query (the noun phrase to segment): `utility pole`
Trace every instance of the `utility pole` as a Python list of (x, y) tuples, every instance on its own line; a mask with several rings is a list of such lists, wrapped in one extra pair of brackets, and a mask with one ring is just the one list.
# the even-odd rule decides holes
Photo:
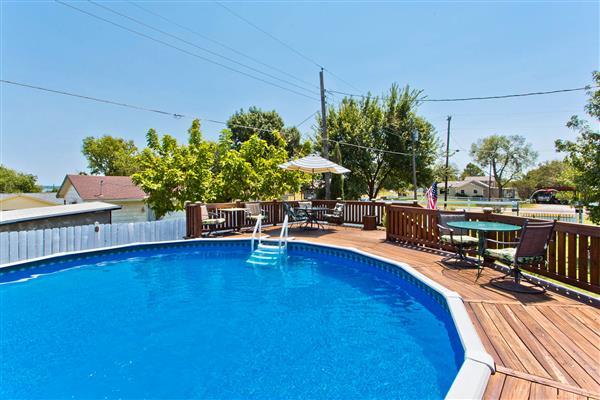
[(411, 135), (412, 143), (412, 162), (413, 182), (413, 186), (414, 200), (417, 201), (417, 184), (416, 163), (416, 151), (417, 131), (415, 130), (414, 129)]
[(492, 166), (492, 162), (490, 158), (489, 167), (488, 186), (488, 201), (491, 201), (491, 193), (492, 189), (491, 184)]
[(445, 210), (447, 206), (448, 186), (448, 178), (449, 156), (449, 148), (450, 132), (450, 128), (451, 116), (447, 116), (447, 137), (446, 154), (445, 165), (445, 169), (444, 196), (444, 208)]
[[(324, 76), (324, 72), (322, 67), (319, 74), (320, 80), (320, 88), (321, 104), (322, 126), (322, 157), (328, 160), (328, 149), (329, 151), (326, 119), (326, 106), (325, 97)], [(331, 194), (331, 173), (324, 173), (325, 185), (325, 198), (330, 200)]]

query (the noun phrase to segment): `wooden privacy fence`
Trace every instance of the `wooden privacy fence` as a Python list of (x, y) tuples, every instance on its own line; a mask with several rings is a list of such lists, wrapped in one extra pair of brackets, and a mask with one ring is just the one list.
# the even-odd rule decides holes
[[(352, 224), (362, 224), (364, 215), (374, 215), (378, 225), (383, 225), (383, 220), (387, 203), (379, 201), (349, 201), (327, 200), (312, 200), (312, 206), (325, 208), (332, 210), (337, 202), (345, 203), (344, 214), (344, 222)], [(208, 212), (213, 212), (225, 219), (225, 223), (219, 226), (217, 230), (233, 230), (253, 227), (254, 221), (247, 219), (243, 211), (226, 211), (229, 209), (244, 208), (245, 202), (233, 202), (231, 203), (210, 203), (206, 204)], [(201, 202), (191, 203), (186, 204), (186, 237), (200, 237), (202, 233), (208, 231), (208, 226), (202, 224), (200, 210)], [(284, 212), (283, 201), (260, 201), (261, 209), (267, 214), (262, 224), (269, 225), (276, 225), (282, 223), (284, 218)], [(317, 211), (317, 218), (321, 220), (327, 211)], [(298, 207), (298, 201), (287, 201), (293, 207)], [(419, 207), (417, 204), (406, 207)]]
[(182, 239), (185, 234), (185, 220), (182, 218), (169, 220), (145, 222), (106, 224), (99, 225), (96, 232), (96, 225), (89, 225), (36, 230), (13, 232), (0, 232), (0, 264), (4, 264), (53, 254), (128, 244), (132, 243), (161, 241)]
[[(556, 225), (553, 240), (548, 249), (547, 264), (524, 268), (530, 271), (568, 284), (600, 294), (600, 227), (558, 221)], [(387, 208), (386, 240), (395, 241), (435, 248), (442, 248), (439, 241), (439, 231), (437, 227), (437, 210), (392, 205)], [(467, 212), (467, 218), (471, 220), (477, 220), (499, 222), (522, 226), (527, 218), (494, 214)], [(514, 241), (518, 236), (518, 232), (490, 232), (486, 236), (491, 239), (503, 241)], [(494, 243), (487, 243), (491, 247), (495, 247)], [(476, 232), (470, 233), (475, 236)], [(536, 219), (529, 220), (541, 221)]]

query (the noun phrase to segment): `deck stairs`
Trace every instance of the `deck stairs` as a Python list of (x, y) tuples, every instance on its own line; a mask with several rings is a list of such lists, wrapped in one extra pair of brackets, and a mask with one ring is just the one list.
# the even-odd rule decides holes
[(278, 241), (271, 241), (263, 243), (262, 238), (262, 223), (261, 219), (258, 219), (252, 235), (251, 244), (252, 253), (246, 262), (255, 266), (275, 266), (280, 265), (281, 261), (287, 257), (288, 227), (288, 218), (286, 214)]

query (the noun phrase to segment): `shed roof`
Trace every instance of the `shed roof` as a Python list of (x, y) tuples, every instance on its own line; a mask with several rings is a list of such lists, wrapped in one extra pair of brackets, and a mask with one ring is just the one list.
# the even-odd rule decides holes
[(71, 174), (66, 176), (57, 194), (58, 197), (64, 197), (69, 186), (69, 184), (73, 186), (81, 198), (88, 201), (95, 200), (142, 200), (147, 196), (132, 180), (130, 176), (109, 176), (79, 175)]
[(40, 207), (25, 209), (6, 211), (0, 211), (0, 225), (15, 223), (20, 222), (47, 218), (51, 218), (78, 214), (112, 210), (116, 210), (121, 208), (121, 206), (102, 202), (87, 202), (85, 203)]

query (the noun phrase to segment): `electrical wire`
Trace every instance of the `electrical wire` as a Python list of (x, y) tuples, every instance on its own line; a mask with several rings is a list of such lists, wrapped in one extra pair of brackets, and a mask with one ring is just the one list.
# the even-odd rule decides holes
[[(599, 86), (588, 86), (576, 88), (563, 89), (548, 91), (544, 91), (523, 93), (503, 95), (489, 96), (478, 97), (458, 98), (434, 99), (423, 98), (418, 100), (420, 102), (452, 102), (465, 101), (482, 100), (501, 99), (518, 97), (522, 97), (553, 94), (586, 90), (599, 87)], [(371, 98), (374, 96), (363, 95), (331, 90), (326, 91), (352, 97)]]
[(172, 44), (135, 30), (105, 18), (79, 8), (59, 0), (54, 0), (55, 2), (97, 19), (144, 38), (174, 49), (181, 52), (229, 70), (246, 76), (251, 78), (293, 93), (314, 100), (319, 100), (319, 99), (269, 81), (264, 79), (234, 68), (222, 63), (215, 61)]
[(311, 90), (299, 85), (271, 74), (261, 71), (261, 70), (240, 62), (236, 60), (218, 53), (209, 49), (199, 46), (196, 44), (180, 37), (165, 31), (125, 14), (117, 11), (109, 7), (91, 0), (86, 0), (89, 2), (116, 15), (127, 19), (147, 28), (168, 36), (188, 45), (235, 64), (271, 78), (306, 91), (312, 94), (318, 94)]
[(298, 128), (306, 122), (312, 117), (316, 115), (316, 114), (320, 112), (318, 110), (314, 112), (307, 117), (298, 124), (295, 125), (296, 128)]
[(290, 50), (308, 62), (320, 68), (324, 68), (322, 65), (306, 55), (272, 34), (265, 30), (261, 28), (252, 22), (223, 4), (219, 1), (215, 1), (215, 3), (239, 19), (243, 21), (247, 24), (251, 26), (255, 29), (261, 32)]
[(315, 85), (315, 84), (299, 78), (297, 76), (277, 67), (268, 64), (255, 57), (251, 56), (228, 45), (212, 38), (193, 29), (179, 23), (158, 13), (144, 7), (133, 1), (127, 0), (128, 3), (154, 16), (170, 23), (176, 26), (208, 41), (256, 63), (280, 73), (319, 90), (319, 86)]
[(412, 156), (412, 153), (408, 153), (398, 152), (380, 149), (366, 146), (358, 145), (341, 141), (338, 141), (330, 139), (325, 139), (326, 141), (352, 147), (364, 149), (378, 152), (392, 154), (397, 155)]
[[(34, 85), (2, 79), (0, 79), (0, 83), (8, 84), (28, 88), (72, 97), (123, 107), (137, 110), (144, 111), (171, 116), (177, 119), (186, 118), (192, 118), (191, 116), (179, 113), (174, 113), (161, 110), (144, 107), (112, 100), (103, 99), (95, 97), (59, 90), (51, 89)], [(231, 124), (227, 122), (211, 119), (197, 117), (206, 122), (210, 122), (220, 124), (227, 126), (250, 129), (261, 132), (272, 132), (275, 130), (269, 129), (265, 129), (249, 126), (237, 124)], [(316, 113), (312, 113), (307, 119), (313, 115)]]

